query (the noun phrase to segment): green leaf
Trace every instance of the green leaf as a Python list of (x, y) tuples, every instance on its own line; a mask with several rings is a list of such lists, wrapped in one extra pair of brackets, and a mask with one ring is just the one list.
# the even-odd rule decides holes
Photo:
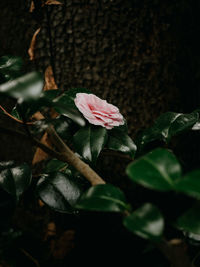
[(11, 160), (9, 161), (4, 161), (0, 162), (0, 171), (4, 170), (5, 169), (11, 168), (15, 166), (15, 162)]
[(182, 177), (176, 181), (175, 185), (175, 189), (178, 191), (196, 198), (200, 199), (200, 170), (195, 170), (187, 174), (183, 177)]
[(164, 220), (158, 208), (153, 205), (149, 203), (145, 203), (144, 205), (136, 210), (130, 215), (124, 218), (124, 219), (123, 223), (126, 228), (133, 233), (143, 238), (152, 240), (157, 241), (162, 237), (162, 235), (164, 227)]
[(181, 132), (189, 129), (190, 128), (198, 121), (199, 117), (199, 113), (196, 111), (189, 114), (176, 113), (172, 112), (168, 112), (163, 114), (157, 119), (155, 123), (151, 128), (147, 129), (140, 135), (138, 139), (139, 139), (138, 142), (141, 148), (148, 143), (153, 141), (156, 140), (163, 140), (167, 142), (169, 142), (172, 137), (172, 136), (176, 135)]
[(77, 108), (74, 102), (74, 98), (75, 98), (77, 93), (89, 93), (89, 91), (87, 89), (83, 88), (73, 88), (66, 92), (65, 92), (54, 100), (54, 107), (57, 112), (71, 119), (82, 127), (85, 126), (85, 121), (82, 115)]
[(104, 127), (99, 126), (88, 125), (82, 128), (74, 135), (73, 140), (76, 151), (85, 159), (91, 162), (95, 163), (97, 159), (107, 140), (107, 131)]
[(168, 136), (167, 140), (171, 139), (171, 137), (179, 133), (189, 129), (198, 121), (199, 117), (199, 113), (197, 112), (193, 112), (189, 114), (181, 114), (178, 116), (176, 118), (173, 122), (170, 128), (169, 129)]
[(131, 180), (144, 186), (148, 188), (162, 191), (166, 191), (174, 189), (174, 184), (177, 179), (181, 176), (181, 167), (174, 154), (165, 149), (158, 148), (145, 155), (127, 166), (126, 172)]
[(4, 79), (4, 81), (7, 81), (15, 78), (19, 76), (20, 74), (21, 69), (23, 64), (22, 58), (14, 56), (4, 56), (0, 58), (0, 72)]
[(74, 210), (73, 206), (75, 205), (80, 196), (82, 192), (82, 186), (72, 177), (66, 174), (59, 172), (55, 172), (47, 174), (43, 174), (39, 181), (38, 180), (37, 189), (38, 194), (42, 201), (55, 210), (62, 212), (72, 213)]
[(75, 125), (77, 129), (77, 127), (71, 120), (66, 117), (62, 116), (61, 115), (58, 119), (54, 120), (53, 124), (56, 131), (62, 139), (67, 140), (68, 143), (72, 143), (73, 133), (74, 135), (74, 131)]
[(43, 80), (41, 74), (37, 72), (31, 72), (13, 80), (7, 82), (1, 85), (0, 86), (0, 93), (19, 99), (23, 99), (25, 100), (38, 98), (41, 93), (43, 86)]
[(73, 88), (65, 92), (54, 100), (54, 106), (57, 112), (71, 119), (82, 127), (85, 126), (85, 121), (82, 115), (77, 108), (74, 102), (74, 100), (76, 96), (77, 93), (90, 93), (90, 91), (84, 88)]
[(19, 104), (17, 104), (15, 108), (18, 113), (22, 112), (24, 117), (28, 118), (27, 119), (32, 116), (32, 115), (38, 111), (40, 111), (45, 107), (53, 107), (53, 100), (55, 99), (59, 92), (58, 90), (49, 90), (43, 92), (35, 99), (29, 99)]
[(200, 122), (199, 121), (197, 122), (193, 125), (192, 130), (196, 131), (194, 130), (200, 130)]
[(181, 217), (179, 217), (176, 224), (179, 229), (186, 231), (191, 232), (195, 234), (200, 234), (200, 214), (199, 209), (200, 211), (200, 205), (198, 204), (193, 207), (185, 212)]
[(77, 93), (84, 93), (91, 94), (91, 93), (88, 89), (84, 88), (73, 88), (65, 92), (56, 99), (55, 102), (61, 104), (63, 106), (71, 106), (72, 108), (76, 108), (76, 106), (74, 102), (74, 98), (75, 99)]
[(133, 158), (137, 149), (136, 146), (131, 138), (124, 132), (119, 129), (116, 128), (109, 131), (109, 137), (107, 145), (107, 148), (113, 150), (122, 152), (131, 156)]
[(28, 165), (25, 162), (24, 164), (15, 166), (14, 162), (10, 161), (6, 162), (1, 162), (0, 165), (0, 186), (6, 191), (10, 194), (15, 197), (16, 200), (18, 200), (21, 194), (26, 190), (29, 185), (31, 181), (32, 176), (31, 171)]
[(87, 191), (82, 194), (78, 202), (77, 202), (75, 207), (78, 209), (88, 210), (93, 211), (114, 212), (123, 212), (130, 209), (129, 205), (127, 204), (125, 196), (123, 192), (119, 189), (110, 184), (100, 184), (102, 185), (98, 185), (90, 187)]
[(78, 109), (74, 107), (75, 106), (69, 104), (65, 106), (65, 105), (56, 101), (54, 101), (54, 107), (55, 109), (58, 113), (71, 119), (78, 124), (83, 127), (84, 125), (85, 127), (85, 121), (82, 115), (78, 110)]
[(65, 162), (63, 162), (56, 159), (51, 159), (47, 164), (44, 171), (46, 173), (56, 172), (66, 168), (69, 165)]
[(124, 118), (124, 124), (119, 126), (115, 126), (113, 129), (113, 130), (116, 129), (121, 131), (125, 133), (126, 134), (128, 134), (128, 127), (127, 122)]
[(18, 110), (16, 105), (12, 110), (11, 115), (16, 118), (20, 120), (23, 120), (20, 115), (19, 111)]

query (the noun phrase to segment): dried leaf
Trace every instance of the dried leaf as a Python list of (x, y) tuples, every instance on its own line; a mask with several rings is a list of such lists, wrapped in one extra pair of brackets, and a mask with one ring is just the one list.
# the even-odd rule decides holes
[(39, 29), (37, 29), (32, 38), (29, 49), (28, 48), (28, 52), (30, 59), (30, 60), (34, 60), (34, 52), (36, 41), (37, 36), (40, 31), (40, 27)]
[[(42, 150), (43, 149), (37, 148), (33, 158), (32, 163), (34, 165), (42, 161), (47, 159), (50, 156)], [(48, 134), (45, 132), (40, 141), (42, 141), (40, 142), (48, 146), (51, 146), (51, 144), (48, 138)]]
[(41, 114), (42, 113), (38, 111), (38, 112), (35, 113), (32, 117), (32, 119), (39, 120), (43, 120), (44, 118), (45, 117)]
[(38, 202), (39, 206), (42, 207), (45, 205), (43, 201), (39, 199)]
[(47, 228), (45, 232), (44, 241), (46, 241), (49, 237), (53, 237), (56, 236), (56, 226), (54, 222), (49, 222), (47, 226)]
[(62, 5), (64, 4), (60, 2), (55, 0), (48, 0), (43, 4), (46, 5)]
[[(58, 89), (57, 85), (56, 85), (53, 73), (52, 67), (50, 66), (48, 66), (45, 71), (45, 85), (43, 89), (44, 91), (49, 90)], [(42, 161), (47, 159), (49, 157), (47, 153), (45, 153), (42, 149), (38, 148), (37, 148), (33, 158), (32, 165), (36, 164)], [(44, 144), (50, 146), (48, 147), (52, 147), (51, 141), (50, 141), (46, 132), (45, 132), (41, 140), (40, 141)], [(41, 120), (45, 118), (44, 117), (40, 112), (37, 112), (31, 117), (37, 120)], [(57, 111), (51, 110), (51, 118), (56, 118), (58, 115)]]
[(31, 3), (29, 11), (30, 12), (32, 13), (34, 11), (35, 7), (34, 2), (32, 0)]
[(45, 71), (45, 82), (44, 91), (55, 89), (58, 89), (58, 87), (56, 83), (55, 82), (55, 81), (52, 68), (51, 66), (48, 66)]

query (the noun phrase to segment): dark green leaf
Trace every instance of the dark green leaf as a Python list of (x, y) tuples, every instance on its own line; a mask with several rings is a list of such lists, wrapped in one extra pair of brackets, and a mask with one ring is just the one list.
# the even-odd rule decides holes
[(67, 117), (71, 119), (78, 124), (83, 127), (84, 125), (85, 127), (85, 121), (82, 115), (74, 105), (70, 104), (66, 104), (66, 105), (61, 102), (61, 101), (56, 100), (53, 102), (55, 110), (60, 114)]
[(74, 145), (76, 149), (76, 150), (82, 157), (91, 162), (95, 163), (97, 159), (99, 154), (103, 148), (107, 140), (107, 130), (104, 128), (100, 126), (87, 125), (79, 130), (74, 136), (73, 139)]
[(169, 130), (167, 140), (171, 139), (171, 137), (190, 128), (198, 121), (199, 117), (199, 113), (197, 112), (193, 112), (189, 114), (181, 114), (174, 120), (172, 124), (169, 128)]
[(65, 92), (56, 99), (55, 102), (58, 103), (63, 106), (71, 106), (72, 108), (76, 108), (74, 101), (75, 98), (77, 93), (85, 93), (89, 94), (91, 93), (88, 89), (82, 88), (73, 88)]
[(65, 162), (60, 161), (56, 159), (51, 159), (47, 164), (44, 171), (45, 173), (49, 173), (59, 171), (63, 169), (67, 169), (66, 168), (68, 164)]
[(198, 205), (196, 205), (184, 213), (181, 217), (178, 218), (177, 223), (177, 227), (185, 231), (187, 231), (196, 234), (200, 234), (200, 206)]
[(123, 224), (128, 230), (141, 237), (147, 239), (155, 240), (159, 240), (162, 236), (163, 231), (164, 227), (164, 220), (158, 208), (148, 202), (141, 207), (136, 210), (130, 215), (124, 218)]
[(153, 189), (157, 190), (166, 191), (174, 189), (174, 184), (177, 179), (181, 177), (181, 167), (174, 154), (165, 149), (158, 148), (145, 155), (127, 166), (126, 172), (131, 180), (144, 186)]
[(200, 170), (195, 170), (187, 174), (183, 177), (182, 177), (176, 181), (175, 185), (175, 189), (178, 191), (194, 197), (200, 199)]
[(109, 133), (109, 137), (107, 145), (108, 149), (110, 149), (122, 152), (131, 156), (132, 157), (134, 157), (136, 150), (137, 149), (136, 146), (131, 138), (124, 132), (116, 128), (111, 130), (107, 133)]
[(52, 208), (58, 211), (62, 212), (66, 212), (70, 213), (75, 211), (73, 207), (76, 203), (80, 196), (82, 192), (82, 186), (72, 177), (66, 174), (64, 174), (60, 172), (53, 173), (47, 174), (42, 175), (41, 179), (38, 182), (37, 186), (37, 190), (38, 194), (42, 201)]
[(21, 58), (20, 57), (12, 56), (4, 56), (0, 58), (0, 72), (4, 79), (4, 81), (7, 81), (15, 78), (19, 76), (22, 66), (23, 63)]
[(82, 115), (77, 108), (74, 102), (74, 100), (76, 96), (77, 93), (90, 93), (90, 91), (84, 88), (73, 88), (68, 91), (65, 92), (54, 100), (54, 106), (57, 112), (63, 115), (68, 117), (81, 126), (85, 126), (85, 121)]
[(7, 82), (1, 85), (0, 86), (0, 93), (19, 99), (23, 99), (25, 100), (38, 98), (41, 93), (43, 86), (43, 80), (41, 74), (36, 72), (32, 72), (27, 74), (13, 80)]
[(11, 168), (15, 166), (15, 162), (11, 160), (9, 161), (4, 161), (0, 162), (0, 171), (4, 170), (5, 169)]
[(47, 90), (49, 91), (45, 91), (40, 94), (37, 99), (29, 99), (24, 102), (17, 104), (16, 109), (18, 113), (20, 112), (24, 113), (23, 114), (27, 119), (32, 116), (35, 112), (40, 111), (45, 107), (53, 107), (53, 99), (58, 95), (59, 91), (57, 90)]
[(21, 117), (17, 108), (17, 106), (15, 106), (12, 110), (11, 115), (16, 118), (20, 120), (23, 120)]
[(197, 122), (193, 125), (192, 130), (200, 130), (200, 122), (199, 121)]
[(68, 143), (72, 143), (72, 140), (74, 132), (73, 131), (75, 127), (74, 123), (72, 123), (72, 121), (66, 117), (62, 116), (61, 115), (58, 119), (54, 120), (53, 124), (56, 131), (62, 139), (67, 140)]
[(13, 162), (8, 161), (10, 162), (1, 162), (0, 165), (0, 186), (6, 191), (10, 194), (12, 195), (18, 200), (21, 194), (26, 190), (29, 185), (30, 184), (32, 175), (29, 166), (25, 163), (21, 165), (17, 166), (13, 166)]
[(154, 125), (150, 128), (145, 130), (140, 136), (138, 142), (140, 145), (140, 147), (142, 147), (148, 143), (153, 141), (156, 140), (163, 140), (167, 142), (170, 141), (171, 137), (183, 131), (187, 130), (193, 126), (198, 120), (199, 119), (199, 115), (197, 111), (196, 111), (189, 114), (176, 113), (172, 112), (168, 112), (161, 115), (156, 121)]
[(123, 192), (119, 189), (109, 184), (101, 184), (103, 185), (98, 185), (90, 187), (87, 191), (83, 193), (81, 197), (77, 203), (75, 207), (79, 209), (81, 209), (93, 211), (114, 212), (122, 212), (126, 210), (130, 209), (129, 205), (127, 204), (126, 199)]

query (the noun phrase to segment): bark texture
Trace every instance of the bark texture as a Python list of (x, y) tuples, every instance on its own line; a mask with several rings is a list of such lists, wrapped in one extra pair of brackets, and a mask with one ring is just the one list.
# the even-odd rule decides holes
[(199, 5), (198, 1), (189, 2), (185, 0), (172, 1), (126, 0), (101, 0), (97, 1), (91, 0), (64, 0), (62, 5), (55, 5), (45, 6), (41, 12), (42, 16), (36, 16), (37, 12), (33, 14), (29, 13), (30, 1), (18, 0), (14, 1), (4, 0), (0, 3), (1, 14), (0, 47), (0, 55), (11, 54), (18, 55), (28, 59), (27, 51), (33, 34), (37, 28), (41, 27), (36, 43), (35, 59), (35, 67), (43, 71), (49, 64), (53, 65), (57, 83), (61, 89), (66, 90), (73, 87), (86, 87), (99, 96), (118, 106), (123, 114), (127, 118), (130, 134), (134, 137), (138, 131), (151, 125), (160, 113), (167, 111), (190, 111), (199, 104), (199, 76), (198, 67), (200, 63), (198, 56), (198, 44), (195, 35), (198, 29), (198, 15)]

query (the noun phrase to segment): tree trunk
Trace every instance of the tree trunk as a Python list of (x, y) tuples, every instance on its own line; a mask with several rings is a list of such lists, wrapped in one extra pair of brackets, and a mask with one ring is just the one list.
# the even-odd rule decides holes
[(35, 63), (37, 68), (43, 71), (49, 64), (53, 65), (57, 83), (61, 89), (66, 90), (72, 87), (86, 87), (99, 96), (118, 106), (127, 120), (130, 132), (133, 137), (141, 130), (151, 125), (154, 120), (163, 112), (171, 110), (176, 111), (189, 111), (199, 103), (199, 98), (196, 94), (199, 83), (199, 71), (197, 71), (199, 47), (195, 38), (197, 27), (199, 6), (198, 1), (189, 2), (185, 0), (172, 1), (126, 0), (102, 0), (98, 1), (90, 0), (64, 0), (62, 5), (47, 5), (42, 10), (42, 19), (35, 21), (36, 16), (29, 12), (30, 1), (18, 0), (14, 1), (8, 0), (3, 0), (0, 4), (1, 15), (0, 46), (1, 55), (10, 54), (19, 55), (26, 59), (29, 58), (27, 52), (32, 35), (37, 28), (41, 26), (41, 30), (37, 37), (35, 55)]

